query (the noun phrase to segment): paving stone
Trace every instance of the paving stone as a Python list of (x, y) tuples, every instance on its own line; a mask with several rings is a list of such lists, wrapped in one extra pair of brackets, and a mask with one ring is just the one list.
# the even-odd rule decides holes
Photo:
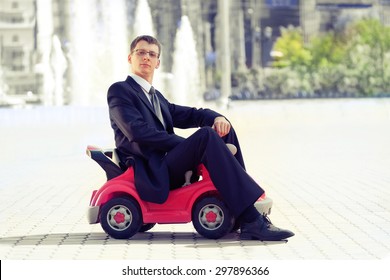
[[(97, 164), (84, 155), (85, 147), (89, 144), (95, 144), (105, 147), (113, 146), (112, 132), (108, 126), (105, 108), (88, 108), (64, 107), (54, 111), (43, 107), (32, 110), (0, 110), (0, 128), (2, 132), (1, 147), (13, 147), (3, 150), (0, 165), (0, 259), (20, 260), (49, 259), (65, 260), (116, 259), (172, 260), (176, 259), (191, 260), (265, 260), (365, 260), (390, 258), (390, 192), (388, 187), (390, 183), (390, 99), (338, 99), (334, 100), (299, 100), (244, 102), (233, 102), (230, 110), (222, 110), (233, 124), (239, 135), (248, 171), (275, 202), (270, 218), (278, 226), (290, 229), (297, 234), (287, 242), (240, 241), (237, 232), (218, 240), (209, 240), (196, 233), (191, 223), (180, 225), (156, 225), (150, 232), (137, 234), (128, 240), (115, 240), (106, 235), (100, 225), (89, 225), (85, 216), (92, 190), (102, 185), (105, 180), (104, 173)], [(189, 135), (191, 131), (177, 130), (183, 135)]]

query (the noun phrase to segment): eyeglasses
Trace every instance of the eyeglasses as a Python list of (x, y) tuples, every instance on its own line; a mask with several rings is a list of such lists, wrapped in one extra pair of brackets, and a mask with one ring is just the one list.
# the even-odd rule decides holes
[(145, 57), (148, 53), (149, 55), (149, 57), (153, 59), (158, 58), (159, 58), (159, 53), (157, 53), (153, 51), (148, 51), (141, 49), (137, 49), (132, 52), (134, 52), (140, 57)]

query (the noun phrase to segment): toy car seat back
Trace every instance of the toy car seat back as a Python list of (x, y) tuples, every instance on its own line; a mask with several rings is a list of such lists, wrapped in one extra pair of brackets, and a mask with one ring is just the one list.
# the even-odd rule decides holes
[(121, 165), (116, 149), (108, 149), (104, 150), (98, 147), (92, 146), (88, 146), (86, 150), (87, 155), (97, 162), (103, 169), (105, 171), (107, 179), (108, 180), (112, 179), (120, 175), (126, 170), (121, 169)]
[(114, 163), (119, 167), (121, 168), (121, 161), (117, 151), (117, 149), (113, 149), (112, 152), (111, 158)]
[[(105, 171), (107, 179), (108, 180), (112, 179), (122, 174), (127, 168), (121, 161), (117, 151), (117, 149), (103, 149), (95, 146), (89, 145), (86, 150), (87, 155), (97, 162), (103, 169)], [(185, 182), (183, 186), (190, 185), (191, 183), (192, 171), (188, 171), (184, 174)], [(227, 147), (234, 156), (238, 149), (232, 144), (227, 143)]]

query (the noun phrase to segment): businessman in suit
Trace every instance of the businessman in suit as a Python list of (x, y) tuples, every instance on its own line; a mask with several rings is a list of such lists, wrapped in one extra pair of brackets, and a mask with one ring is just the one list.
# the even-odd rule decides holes
[[(126, 165), (134, 167), (136, 188), (140, 196), (144, 200), (156, 203), (162, 203), (167, 199), (170, 189), (181, 187), (184, 182), (184, 175), (187, 170), (195, 170), (199, 164), (204, 164), (208, 171), (211, 179), (229, 208), (241, 224), (240, 235), (241, 239), (270, 240), (280, 240), (288, 238), (294, 235), (291, 231), (278, 228), (272, 224), (268, 218), (260, 214), (253, 205), (264, 191), (246, 172), (237, 136), (229, 121), (222, 115), (209, 109), (198, 109), (170, 103), (163, 95), (152, 86), (154, 72), (160, 65), (161, 44), (152, 36), (144, 35), (136, 38), (131, 43), (128, 61), (131, 65), (132, 72), (125, 81), (115, 82), (108, 90), (108, 102), (111, 125), (114, 131), (116, 146), (120, 157)], [(184, 138), (174, 134), (174, 127), (181, 128), (189, 128), (200, 127), (190, 137)], [(237, 152), (234, 156), (227, 147), (226, 143), (234, 144), (237, 148)]]

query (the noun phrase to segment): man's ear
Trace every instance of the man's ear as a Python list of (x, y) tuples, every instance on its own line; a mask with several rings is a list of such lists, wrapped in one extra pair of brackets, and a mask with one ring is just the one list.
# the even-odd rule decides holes
[(155, 69), (158, 69), (160, 65), (160, 60), (159, 58), (156, 66)]
[(132, 64), (131, 58), (131, 54), (129, 54), (128, 57), (128, 63), (131, 64)]

